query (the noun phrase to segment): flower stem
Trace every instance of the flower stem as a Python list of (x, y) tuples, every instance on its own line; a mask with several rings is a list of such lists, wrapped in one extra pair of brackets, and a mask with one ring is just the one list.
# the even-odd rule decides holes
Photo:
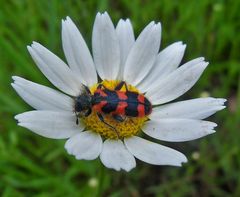
[(103, 188), (105, 175), (105, 169), (103, 165), (101, 164), (100, 163), (101, 167), (100, 165), (99, 176), (98, 180), (99, 182), (98, 186), (97, 195), (95, 196), (100, 197), (101, 197), (103, 192)]

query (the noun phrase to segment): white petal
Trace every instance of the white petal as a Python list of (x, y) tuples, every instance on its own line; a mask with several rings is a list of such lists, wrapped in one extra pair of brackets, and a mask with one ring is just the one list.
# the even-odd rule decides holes
[(67, 60), (70, 67), (78, 76), (82, 83), (88, 86), (92, 86), (93, 84), (97, 83), (97, 75), (93, 60), (88, 48), (81, 34), (73, 22), (68, 16), (67, 19), (62, 21), (62, 42), (65, 55)]
[(73, 99), (57, 91), (50, 88), (24, 79), (20, 77), (15, 76), (13, 77), (14, 83), (11, 84), (16, 91), (24, 100), (27, 103), (34, 108), (40, 110), (46, 110), (59, 111), (63, 110), (68, 111), (72, 111), (73, 109)]
[(197, 98), (199, 99), (194, 99), (183, 101), (172, 103), (153, 108), (153, 111), (151, 115), (150, 114), (150, 119), (154, 120), (158, 120), (166, 118), (182, 118), (199, 119), (203, 119), (208, 117), (215, 113), (217, 111), (221, 110), (225, 108), (225, 106), (223, 106), (226, 101), (226, 99), (214, 98)]
[(152, 84), (157, 83), (173, 71), (178, 67), (183, 57), (186, 46), (181, 43), (183, 42), (177, 42), (172, 44), (159, 53), (155, 62), (149, 74), (145, 78), (137, 87), (141, 92), (145, 92), (151, 88)]
[(151, 69), (155, 61), (157, 54), (159, 50), (160, 44), (161, 31), (161, 27), (160, 23), (156, 24), (153, 23), (155, 22), (151, 22), (141, 33), (132, 47), (128, 56), (126, 62), (123, 75), (125, 80), (132, 85), (136, 85), (141, 82), (141, 81), (148, 73)]
[(166, 141), (175, 142), (179, 142), (188, 141), (200, 138), (213, 133), (216, 132), (212, 129), (217, 126), (216, 124), (212, 122), (199, 120), (185, 119), (164, 119), (160, 120), (151, 120), (146, 123), (142, 129), (143, 129), (144, 133), (154, 138)]
[(106, 12), (102, 14), (98, 13), (95, 20), (93, 29), (92, 42), (92, 46), (94, 61), (96, 68), (101, 79), (116, 79), (119, 71), (120, 61), (120, 52), (119, 43), (115, 29), (111, 20), (108, 14)]
[(51, 83), (64, 92), (71, 95), (75, 96), (79, 94), (80, 89), (81, 85), (81, 81), (78, 78), (69, 68), (63, 61), (47, 49), (38, 43), (34, 42), (31, 46), (32, 47), (28, 46), (28, 50), (32, 57), (35, 62), (39, 68), (48, 79)]
[(187, 162), (187, 158), (181, 153), (175, 150), (159, 144), (154, 143), (136, 136), (128, 138), (127, 139), (126, 137), (124, 141), (126, 146), (131, 153), (137, 158), (147, 163), (149, 163), (155, 165), (166, 165), (181, 166), (183, 162), (184, 163)]
[(175, 99), (183, 94), (191, 88), (197, 81), (203, 72), (206, 67), (207, 67), (208, 63), (203, 61), (196, 64), (195, 65), (195, 60), (194, 60), (185, 64), (170, 74), (169, 75), (154, 86), (146, 93), (146, 95), (154, 105), (159, 104), (165, 103)]
[(69, 154), (73, 155), (77, 158), (76, 159), (82, 160), (80, 159), (88, 160), (92, 160), (97, 158), (101, 152), (102, 150), (102, 140), (99, 134), (96, 133), (91, 131), (86, 131), (77, 134), (68, 139), (65, 145), (65, 148)]
[(19, 123), (17, 124), (23, 127), (27, 128), (35, 133), (48, 138), (59, 139), (69, 138), (70, 137), (75, 134), (80, 132), (84, 129), (84, 125), (82, 125), (80, 121), (78, 125), (76, 123), (76, 117), (74, 113), (70, 112), (63, 112), (43, 111), (29, 111), (15, 116), (15, 119), (17, 119)]
[(129, 171), (136, 166), (136, 162), (135, 159), (131, 153), (127, 150), (125, 146), (121, 140), (113, 140), (107, 139), (103, 144), (103, 149), (101, 155), (100, 153), (100, 158), (102, 162), (106, 167), (114, 169), (118, 171), (122, 169), (126, 171)]
[(120, 68), (118, 78), (121, 80), (123, 80), (123, 72), (126, 60), (130, 50), (132, 47), (135, 41), (135, 39), (133, 29), (131, 23), (129, 19), (125, 20), (120, 19), (117, 25), (116, 30), (120, 46), (120, 58), (121, 56)]

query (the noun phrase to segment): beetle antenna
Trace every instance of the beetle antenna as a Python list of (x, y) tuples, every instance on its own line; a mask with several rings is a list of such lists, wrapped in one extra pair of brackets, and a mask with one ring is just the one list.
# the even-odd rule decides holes
[(79, 121), (78, 116), (76, 111), (75, 110), (76, 121), (76, 125), (80, 124), (79, 123)]

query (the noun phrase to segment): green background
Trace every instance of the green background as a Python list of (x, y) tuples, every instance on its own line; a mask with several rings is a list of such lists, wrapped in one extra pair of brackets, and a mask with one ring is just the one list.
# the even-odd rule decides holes
[[(34, 196), (122, 196), (240, 196), (240, 55), (240, 1), (236, 0), (222, 1), (212, 0), (190, 1), (148, 0), (140, 1), (136, 0), (104, 1), (91, 0), (81, 1), (54, 0), (50, 1), (14, 0), (0, 0), (0, 195), (5, 197)], [(163, 143), (185, 153), (190, 161), (181, 168), (162, 166), (153, 166), (140, 162), (130, 173), (118, 172), (104, 168), (99, 160), (91, 161), (78, 161), (64, 151), (64, 140), (51, 140), (36, 135), (26, 129), (17, 126), (13, 116), (31, 109), (22, 100), (10, 86), (12, 75), (18, 75), (39, 83), (51, 86), (35, 65), (27, 52), (26, 47), (34, 40), (39, 42), (64, 59), (61, 43), (61, 19), (70, 16), (80, 29), (89, 46), (91, 41), (92, 28), (96, 12), (107, 10), (115, 25), (120, 18), (130, 18), (134, 27), (136, 37), (150, 20), (161, 21), (163, 29), (161, 49), (174, 42), (180, 40), (187, 44), (186, 52), (183, 62), (203, 55), (210, 64), (206, 71), (194, 87), (179, 99), (194, 98), (208, 94), (214, 97), (228, 98), (226, 109), (208, 119), (218, 123), (217, 133), (195, 141), (180, 143)]]

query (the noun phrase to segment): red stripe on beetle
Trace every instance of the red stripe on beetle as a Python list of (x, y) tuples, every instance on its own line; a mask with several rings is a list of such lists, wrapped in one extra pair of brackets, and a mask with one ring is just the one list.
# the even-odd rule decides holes
[(139, 104), (137, 108), (138, 112), (138, 117), (144, 117), (146, 115), (145, 112), (145, 108), (143, 104)]
[(117, 91), (116, 92), (118, 96), (119, 100), (127, 100), (128, 98), (125, 92)]
[(103, 91), (104, 90), (98, 89), (93, 93), (98, 93), (102, 96), (105, 97), (109, 96)]
[(125, 108), (129, 105), (125, 102), (119, 102), (116, 109), (114, 113), (115, 114), (125, 115)]
[(145, 98), (144, 95), (139, 94), (137, 99), (139, 99), (137, 100), (141, 103), (144, 103)]
[(102, 108), (107, 104), (107, 101), (101, 101), (101, 102), (93, 106), (93, 110), (97, 112), (101, 112), (100, 113), (102, 112)]

